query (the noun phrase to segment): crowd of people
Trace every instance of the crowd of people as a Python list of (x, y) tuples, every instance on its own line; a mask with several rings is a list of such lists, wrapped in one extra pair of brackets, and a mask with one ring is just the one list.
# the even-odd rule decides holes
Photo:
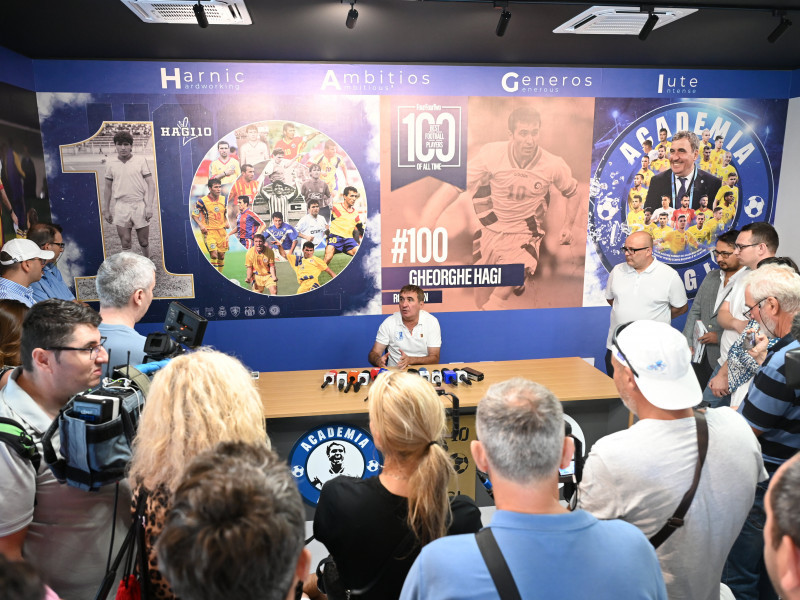
[[(491, 482), (496, 509), (486, 527), (474, 500), (447, 494), (454, 468), (446, 447), (445, 410), (432, 384), (405, 368), (439, 362), (442, 338), (438, 320), (424, 309), (425, 291), (408, 285), (398, 292), (398, 312), (383, 321), (367, 359), (377, 366), (394, 368), (371, 383), (367, 400), (371, 433), (383, 460), (379, 475), (361, 480), (342, 474), (323, 483), (313, 522), (314, 534), (330, 554), (316, 570), (304, 545), (305, 513), (292, 472), (270, 447), (260, 393), (240, 360), (208, 348), (175, 358), (153, 376), (124, 481), (91, 493), (59, 482), (43, 460), (42, 436), (72, 396), (100, 384), (105, 365), (142, 362), (145, 339), (133, 328), (152, 303), (156, 268), (145, 255), (127, 251), (106, 258), (96, 276), (100, 313), (75, 300), (54, 264), (65, 247), (60, 228), (38, 223), (25, 238), (8, 241), (0, 252), (0, 586), (3, 598), (92, 598), (102, 581), (108, 556), (117, 552), (132, 515), (143, 507), (146, 569), (139, 572), (148, 598), (189, 600), (329, 598), (472, 599), (520, 597), (743, 599), (800, 597), (800, 395), (789, 353), (800, 348), (800, 273), (791, 258), (778, 256), (779, 236), (769, 223), (757, 222), (716, 236), (712, 250), (719, 268), (707, 274), (691, 308), (677, 273), (652, 255), (657, 241), (644, 230), (630, 232), (622, 248), (626, 260), (611, 271), (605, 295), (612, 308), (605, 363), (623, 403), (637, 419), (631, 427), (600, 438), (589, 451), (573, 508), (559, 498), (559, 469), (568, 466), (576, 454), (559, 399), (542, 385), (519, 378), (490, 385), (478, 405), (471, 458)], [(697, 186), (704, 175), (694, 171), (693, 138), (675, 135), (669, 152), (673, 179), (688, 165)], [(262, 223), (249, 225), (256, 252), (265, 251)], [(20, 425), (22, 447), (8, 437), (8, 423)], [(314, 240), (303, 244), (304, 258), (313, 259)], [(670, 321), (688, 312), (682, 333)], [(247, 278), (266, 277), (255, 262)], [(240, 200), (240, 217), (250, 203)]]

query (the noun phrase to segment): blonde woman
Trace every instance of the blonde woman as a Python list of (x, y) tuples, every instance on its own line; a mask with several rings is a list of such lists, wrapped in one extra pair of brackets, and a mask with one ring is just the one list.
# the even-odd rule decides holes
[(133, 492), (133, 511), (142, 492), (147, 493), (145, 525), (152, 598), (169, 599), (176, 597), (159, 571), (154, 547), (171, 503), (171, 497), (181, 478), (185, 466), (197, 455), (216, 446), (219, 442), (234, 441), (271, 446), (265, 430), (262, 402), (249, 373), (237, 359), (216, 351), (205, 349), (175, 358), (154, 377), (134, 442), (129, 478)]
[(453, 469), (451, 461), (443, 446), (445, 423), (444, 407), (431, 384), (419, 376), (391, 371), (382, 375), (372, 384), (369, 393), (370, 428), (376, 445), (384, 457), (383, 470), (378, 477), (361, 480), (341, 476), (326, 482), (322, 489), (314, 520), (314, 534), (329, 550), (338, 568), (344, 588), (361, 591), (355, 597), (388, 600), (399, 597), (405, 577), (423, 545), (446, 534), (477, 532), (481, 526), (479, 510), (470, 499), (459, 496), (450, 505), (447, 488)]

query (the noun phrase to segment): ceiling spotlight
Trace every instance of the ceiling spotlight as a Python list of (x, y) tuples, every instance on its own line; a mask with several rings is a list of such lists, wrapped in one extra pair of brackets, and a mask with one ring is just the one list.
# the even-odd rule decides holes
[[(647, 38), (655, 27), (659, 19), (658, 15), (654, 14), (654, 8), (650, 8), (646, 11), (649, 15), (640, 32), (638, 35), (639, 40), (643, 41), (647, 39)], [(644, 8), (641, 12), (645, 12)]]
[(346, 22), (346, 26), (348, 29), (352, 29), (355, 27), (358, 17), (358, 11), (354, 8), (355, 0), (350, 5), (351, 7), (347, 15)]
[(496, 29), (496, 35), (501, 38), (505, 33), (511, 18), (511, 14), (508, 8), (508, 0), (495, 0), (493, 4), (495, 9), (502, 9), (502, 10)]
[(783, 11), (781, 11), (776, 13), (776, 16), (780, 16), (780, 22), (776, 28), (770, 33), (767, 39), (769, 43), (775, 43), (792, 24), (791, 20), (788, 19)]
[(197, 4), (193, 6), (193, 8), (198, 25), (202, 28), (208, 28), (209, 24), (208, 20), (203, 7), (200, 2), (200, 0), (198, 0)]

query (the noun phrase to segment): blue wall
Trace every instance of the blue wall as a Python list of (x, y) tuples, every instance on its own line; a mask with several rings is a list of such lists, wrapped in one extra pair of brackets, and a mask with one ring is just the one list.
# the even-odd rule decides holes
[[(594, 358), (596, 365), (602, 369), (609, 319), (610, 307), (572, 309), (549, 309), (479, 312), (436, 313), (442, 329), (443, 343), (441, 359), (443, 363), (577, 356)], [(204, 343), (238, 356), (253, 370), (270, 371), (364, 367), (378, 328), (385, 315), (224, 321), (209, 322)], [(144, 334), (161, 330), (160, 324), (138, 324), (137, 329)]]

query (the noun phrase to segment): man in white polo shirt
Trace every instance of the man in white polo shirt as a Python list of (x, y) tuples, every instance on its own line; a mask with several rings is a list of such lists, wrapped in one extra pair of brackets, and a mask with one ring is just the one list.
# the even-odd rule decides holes
[(370, 363), (376, 366), (395, 366), (403, 370), (411, 365), (422, 364), (439, 364), (441, 341), (441, 333), (438, 320), (429, 313), (422, 309), (424, 305), (424, 292), (419, 286), (411, 285), (402, 287), (399, 293), (399, 305), (400, 311), (386, 318), (379, 328), (374, 345), (368, 356)]
[(653, 238), (645, 231), (639, 231), (628, 236), (622, 249), (625, 257), (625, 262), (614, 267), (609, 276), (606, 288), (606, 299), (612, 307), (605, 362), (608, 375), (613, 377), (613, 367), (611, 363), (611, 345), (612, 335), (618, 325), (635, 320), (652, 320), (666, 323), (688, 311), (688, 301), (683, 284), (676, 271), (667, 265), (655, 260), (652, 254)]

